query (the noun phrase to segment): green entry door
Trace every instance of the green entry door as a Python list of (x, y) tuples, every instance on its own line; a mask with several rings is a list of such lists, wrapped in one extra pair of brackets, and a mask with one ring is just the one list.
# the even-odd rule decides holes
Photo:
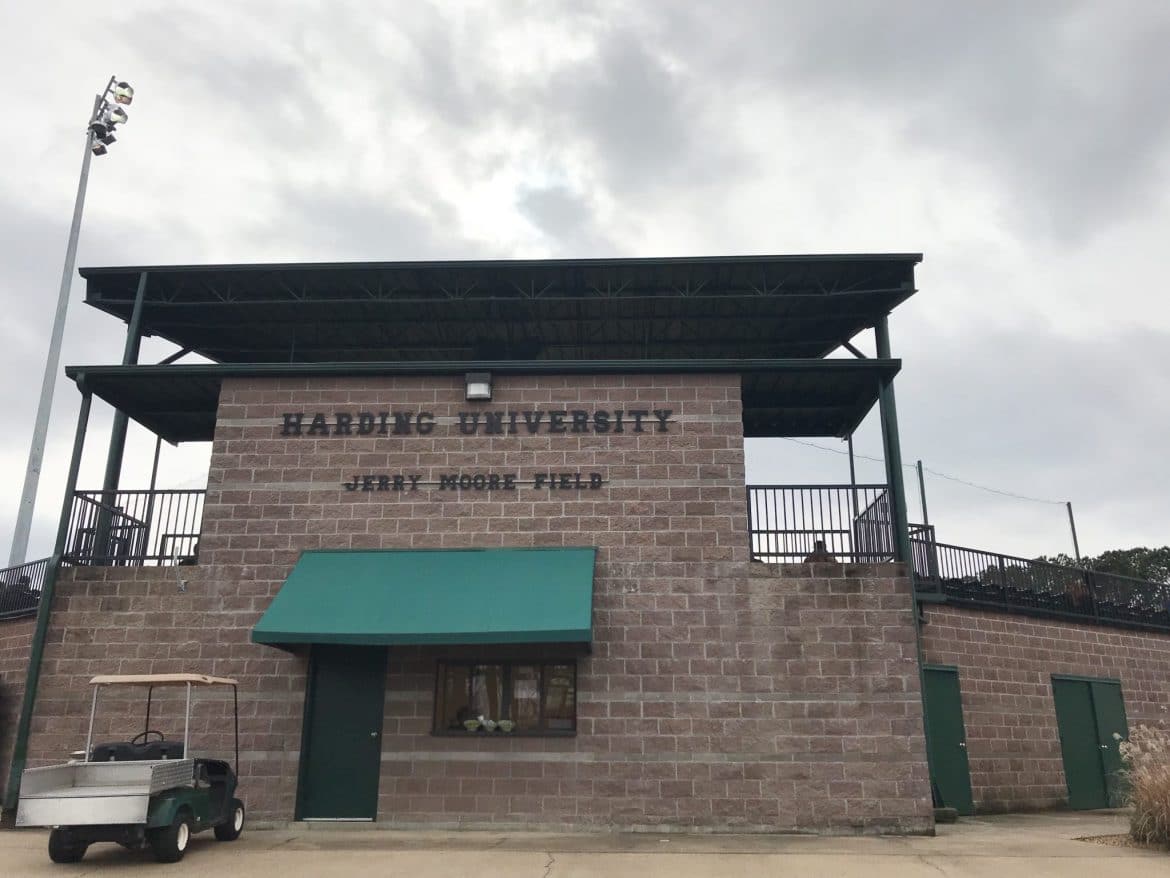
[(931, 779), (943, 806), (955, 808), (959, 813), (969, 815), (974, 811), (958, 673), (957, 668), (949, 667), (924, 667), (925, 701), (930, 757)]
[(306, 820), (373, 820), (376, 813), (380, 767), (387, 648), (314, 645), (311, 652), (306, 697), (305, 723), (302, 740), (299, 797), (299, 817)]
[(1128, 737), (1128, 728), (1120, 685), (1115, 681), (1053, 676), (1052, 682), (1054, 699), (1070, 808), (1090, 809), (1120, 806), (1124, 793), (1119, 746), (1120, 741)]

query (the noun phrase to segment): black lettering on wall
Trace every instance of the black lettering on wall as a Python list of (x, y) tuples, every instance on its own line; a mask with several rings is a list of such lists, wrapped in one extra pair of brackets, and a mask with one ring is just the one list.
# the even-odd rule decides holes
[(294, 435), (298, 436), (302, 435), (302, 421), (305, 413), (284, 413), (281, 435), (285, 436)]
[(420, 412), (416, 419), (416, 428), (419, 435), (427, 435), (433, 432), (435, 426), (433, 413), (429, 412)]
[(640, 433), (644, 432), (642, 425), (642, 419), (650, 414), (648, 410), (631, 410), (627, 413), (634, 418), (634, 423), (633, 432)]
[(576, 433), (588, 432), (589, 413), (584, 410), (572, 410), (571, 415), (572, 423), (571, 428), (571, 432)]
[(398, 435), (403, 435), (410, 434), (413, 413), (409, 412), (404, 413), (394, 412), (394, 421), (393, 434)]
[(530, 434), (536, 434), (539, 430), (539, 426), (544, 415), (544, 411), (524, 411), (523, 418)]
[(549, 411), (549, 424), (548, 433), (565, 433), (567, 429), (564, 423), (565, 416), (568, 414), (565, 410), (559, 411)]
[(658, 420), (657, 432), (663, 433), (668, 432), (667, 427), (668, 420), (674, 410), (654, 410), (653, 413)]
[(465, 412), (459, 412), (459, 424), (460, 432), (466, 435), (473, 435), (477, 433), (478, 429), (480, 413), (478, 412), (469, 413)]
[(373, 433), (375, 422), (374, 415), (369, 412), (359, 412), (358, 417), (358, 425), (357, 429), (358, 435), (368, 435)]
[(319, 413), (314, 416), (308, 432), (309, 435), (328, 435), (329, 432), (327, 423), (324, 414)]
[(484, 420), (484, 430), (485, 434), (503, 434), (503, 424), (504, 412), (500, 411), (489, 412), (483, 412)]

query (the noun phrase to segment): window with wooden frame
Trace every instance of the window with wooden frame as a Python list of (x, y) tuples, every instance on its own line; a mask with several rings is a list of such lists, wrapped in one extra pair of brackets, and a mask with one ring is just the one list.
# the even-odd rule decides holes
[(439, 662), (437, 670), (434, 727), (435, 734), (566, 735), (576, 732), (576, 662), (571, 661), (526, 662)]

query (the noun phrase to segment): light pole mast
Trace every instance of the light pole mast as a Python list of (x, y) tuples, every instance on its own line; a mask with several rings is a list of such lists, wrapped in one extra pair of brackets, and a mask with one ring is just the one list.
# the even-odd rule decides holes
[(106, 147), (115, 141), (114, 131), (116, 126), (127, 121), (127, 114), (118, 105), (131, 103), (134, 89), (112, 76), (103, 92), (95, 96), (93, 108), (87, 125), (85, 149), (61, 279), (57, 304), (24, 482), (9, 560), (9, 567), (18, 566), (25, 561), (35, 502), (43, 458), (52, 401), (60, 359), (61, 348), (91, 159), (93, 155), (105, 155)]

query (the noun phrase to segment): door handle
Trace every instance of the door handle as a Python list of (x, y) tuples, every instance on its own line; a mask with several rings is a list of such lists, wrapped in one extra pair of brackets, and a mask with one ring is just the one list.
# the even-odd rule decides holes
[(1108, 745), (1102, 744), (1101, 746), (1100, 744), (1100, 749), (1105, 750), (1109, 749), (1108, 748)]
[(958, 745), (961, 749), (962, 748), (966, 749), (967, 745), (966, 742), (959, 742)]
[(376, 738), (379, 734), (375, 731), (374, 731), (370, 733), (370, 737), (372, 738)]

